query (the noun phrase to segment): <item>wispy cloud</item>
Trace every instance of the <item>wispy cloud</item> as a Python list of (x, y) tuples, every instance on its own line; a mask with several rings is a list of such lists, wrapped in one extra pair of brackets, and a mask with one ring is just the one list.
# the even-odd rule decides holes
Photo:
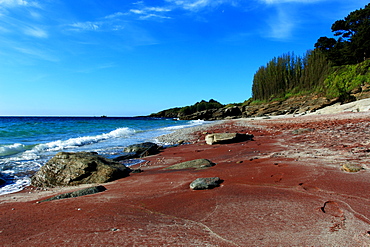
[(328, 0), (259, 0), (262, 2), (268, 4), (273, 4), (290, 3), (313, 3), (326, 1)]
[(178, 7), (191, 11), (197, 11), (206, 8), (218, 6), (222, 4), (226, 4), (237, 5), (240, 0), (164, 0), (167, 2), (173, 4)]
[(172, 8), (168, 7), (148, 7), (143, 4), (143, 2), (139, 2), (135, 4), (139, 7), (132, 9), (131, 10), (130, 8), (129, 13), (137, 15), (139, 19), (147, 19), (151, 18), (166, 19), (171, 19), (171, 17), (170, 16), (166, 16), (165, 13), (173, 11), (172, 10)]
[(26, 6), (39, 7), (39, 3), (35, 1), (16, 0), (0, 0), (0, 7), (9, 7)]
[(269, 29), (264, 36), (275, 39), (282, 40), (287, 40), (291, 38), (295, 29), (299, 28), (299, 22), (305, 21), (299, 16), (300, 10), (299, 10), (300, 6), (304, 6), (306, 4), (314, 4), (314, 3), (327, 1), (329, 0), (259, 0), (260, 2), (276, 9), (276, 14), (272, 14), (266, 21), (268, 25)]
[(40, 28), (36, 27), (28, 27), (24, 29), (24, 33), (27, 35), (32, 36), (38, 38), (46, 38), (48, 37), (48, 33), (44, 30)]
[(42, 50), (34, 47), (15, 46), (14, 46), (13, 49), (25, 54), (30, 55), (35, 58), (48, 61), (54, 62), (58, 62), (59, 60), (56, 56), (50, 55), (52, 54), (48, 51), (45, 51), (45, 49)]
[(100, 22), (94, 22), (89, 21), (85, 22), (78, 22), (67, 25), (70, 27), (70, 30), (77, 31), (96, 31), (100, 29), (102, 25), (102, 23)]
[(275, 16), (270, 17), (268, 21), (267, 22), (270, 28), (270, 30), (268, 31), (266, 36), (272, 38), (281, 40), (290, 38), (292, 35), (292, 31), (294, 30), (296, 23), (294, 20), (294, 15), (290, 12), (283, 8), (278, 8), (277, 11), (277, 15)]

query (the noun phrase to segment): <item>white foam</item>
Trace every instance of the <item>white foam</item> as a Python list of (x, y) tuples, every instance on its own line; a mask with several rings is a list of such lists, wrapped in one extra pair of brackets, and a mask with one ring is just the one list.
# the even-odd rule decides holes
[(40, 144), (36, 146), (31, 150), (26, 151), (25, 154), (26, 155), (34, 153), (37, 153), (45, 151), (58, 151), (71, 148), (74, 148), (95, 143), (106, 140), (114, 138), (117, 138), (127, 136), (135, 132), (135, 131), (125, 127), (126, 128), (119, 128), (108, 133), (100, 134), (102, 135), (91, 136), (87, 136), (75, 138), (73, 138), (66, 140), (60, 140), (43, 144)]
[(29, 178), (23, 178), (21, 179), (17, 179), (14, 183), (6, 185), (0, 188), (0, 195), (3, 195), (17, 192), (22, 190), (31, 183)]
[(18, 143), (14, 143), (14, 144), (2, 146), (0, 148), (0, 156), (6, 156), (16, 154), (22, 152), (26, 150), (25, 145)]
[(175, 130), (191, 127), (204, 124), (207, 122), (203, 120), (190, 120), (188, 124), (184, 125), (179, 125), (167, 127), (160, 129), (163, 130), (170, 131)]

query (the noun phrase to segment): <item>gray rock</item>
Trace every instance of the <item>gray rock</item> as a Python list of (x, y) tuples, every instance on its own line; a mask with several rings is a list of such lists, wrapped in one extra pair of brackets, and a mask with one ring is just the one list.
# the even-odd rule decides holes
[(221, 144), (237, 142), (249, 140), (252, 140), (254, 136), (251, 134), (230, 133), (229, 133), (212, 133), (214, 134), (210, 134), (206, 135), (205, 139), (206, 143), (210, 145), (217, 144)]
[(130, 145), (124, 149), (124, 152), (128, 153), (132, 153), (137, 158), (139, 158), (155, 154), (159, 153), (158, 152), (160, 147), (156, 144), (151, 142), (145, 142), (143, 143)]
[(218, 177), (210, 177), (208, 178), (198, 178), (195, 180), (190, 184), (190, 188), (194, 190), (198, 190), (211, 189), (218, 186), (223, 181)]
[(193, 160), (180, 163), (168, 167), (165, 169), (180, 169), (197, 168), (204, 168), (211, 167), (215, 165), (214, 163), (207, 159), (195, 159), (197, 160)]
[(99, 185), (100, 186), (96, 186), (87, 188), (72, 192), (62, 194), (46, 199), (39, 202), (39, 203), (44, 202), (55, 200), (70, 198), (93, 194), (105, 191), (107, 189), (103, 186)]
[(122, 164), (98, 155), (97, 153), (89, 152), (70, 153), (64, 152), (60, 152), (47, 162), (31, 179), (31, 185), (38, 187), (44, 187), (67, 186), (83, 184), (99, 183), (103, 183), (118, 179), (129, 175), (130, 169)]

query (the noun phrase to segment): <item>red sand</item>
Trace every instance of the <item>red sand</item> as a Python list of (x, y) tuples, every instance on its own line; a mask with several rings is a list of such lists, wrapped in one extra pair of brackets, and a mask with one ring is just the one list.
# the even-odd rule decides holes
[[(19, 193), (0, 197), (0, 242), (2, 246), (370, 246), (370, 198), (368, 193), (370, 186), (369, 166), (370, 154), (370, 115), (359, 113), (256, 121), (235, 120), (212, 128), (207, 132), (237, 132), (254, 134), (254, 141), (223, 145), (207, 145), (204, 141), (204, 133), (196, 133), (196, 143), (166, 149), (159, 154), (146, 158), (150, 162), (142, 167), (144, 172), (103, 185), (109, 190), (97, 194), (75, 198), (39, 203), (40, 199), (56, 194), (55, 190), (45, 192), (29, 188)], [(216, 163), (214, 167), (201, 170), (163, 170), (168, 166), (184, 161), (205, 157)], [(198, 177), (210, 177), (217, 176), (224, 180), (221, 186), (211, 190), (193, 191), (189, 189), (189, 184)], [(343, 172), (340, 168), (346, 162), (359, 164), (367, 169), (354, 173)], [(310, 131), (295, 135), (292, 130), (311, 127)], [(242, 127), (239, 122), (251, 124)], [(77, 188), (68, 188), (69, 192)]]

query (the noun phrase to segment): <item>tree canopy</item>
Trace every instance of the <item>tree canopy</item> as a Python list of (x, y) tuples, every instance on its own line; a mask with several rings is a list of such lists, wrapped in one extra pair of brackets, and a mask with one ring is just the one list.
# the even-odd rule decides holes
[(361, 8), (352, 12), (346, 17), (344, 19), (338, 20), (332, 25), (331, 30), (338, 39), (324, 37), (320, 37), (315, 45), (315, 47), (323, 51), (332, 62), (336, 65), (355, 64), (363, 61), (369, 58), (370, 52), (370, 4), (367, 4), (363, 9)]

